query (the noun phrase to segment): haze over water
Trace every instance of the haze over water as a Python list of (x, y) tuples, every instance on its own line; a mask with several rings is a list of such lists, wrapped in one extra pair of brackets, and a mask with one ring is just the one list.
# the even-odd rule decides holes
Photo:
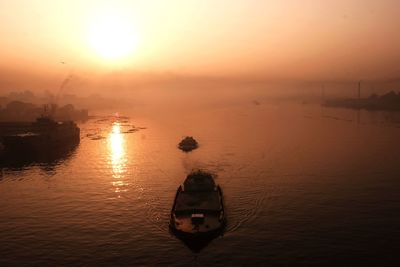
[[(15, 266), (297, 266), (399, 266), (398, 248), (400, 241), (400, 199), (398, 195), (400, 166), (400, 111), (400, 0), (284, 0), (218, 0), (150, 0), (146, 1), (116, 0), (0, 0), (0, 267)], [(199, 169), (213, 173), (223, 192), (228, 224), (223, 234), (196, 254), (169, 232), (170, 214), (177, 188), (191, 171)], [(21, 160), (28, 153), (25, 146), (15, 158), (4, 156), (7, 136), (20, 134), (45, 139), (46, 148), (60, 145), (59, 137), (78, 141), (78, 128), (73, 124), (58, 125), (42, 118), (55, 129), (67, 129), (54, 135), (34, 134), (34, 127), (24, 121), (52, 113), (54, 120), (91, 118), (80, 124), (80, 144), (66, 154)], [(201, 145), (194, 152), (183, 153), (176, 146), (186, 136), (193, 136)]]
[(3, 44), (0, 53), (0, 90), (26, 89), (49, 90), (55, 92), (62, 79), (72, 73), (76, 78), (67, 91), (78, 93), (92, 92), (101, 93), (127, 88), (134, 92), (133, 84), (152, 83), (163, 84), (176, 80), (176, 75), (180, 81), (195, 78), (208, 80), (220, 79), (238, 81), (285, 81), (298, 82), (307, 81), (330, 82), (367, 80), (378, 84), (392, 79), (399, 81), (400, 38), (398, 32), (400, 5), (398, 1), (392, 0), (377, 1), (373, 0), (305, 1), (260, 1), (256, 0), (218, 1), (131, 1), (123, 0), (77, 1), (42, 1), (36, 2), (21, 0), (12, 1), (2, 0), (0, 4), (0, 36)]
[[(384, 114), (322, 108), (316, 105), (304, 105), (287, 103), (254, 105), (250, 100), (237, 104), (192, 108), (184, 106), (173, 109), (134, 108), (119, 111), (119, 117), (113, 112), (107, 112), (80, 125), (82, 138), (80, 145), (69, 155), (56, 161), (32, 163), (28, 165), (2, 167), (0, 186), (0, 266), (107, 266), (202, 265), (221, 266), (298, 264), (315, 265), (378, 265), (383, 262), (396, 262), (396, 244), (400, 241), (399, 224), (398, 172), (400, 125), (395, 117), (389, 118)], [(217, 175), (216, 181), (224, 191), (228, 224), (224, 236), (214, 240), (198, 254), (192, 252), (168, 231), (169, 215), (176, 189), (193, 168), (207, 169)], [(199, 149), (186, 154), (176, 148), (178, 141), (186, 134), (195, 136), (200, 144)], [(128, 133), (133, 126), (140, 130)]]

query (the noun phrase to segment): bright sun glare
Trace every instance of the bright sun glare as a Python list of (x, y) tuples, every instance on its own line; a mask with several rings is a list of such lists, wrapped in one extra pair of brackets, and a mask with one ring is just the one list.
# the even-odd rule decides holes
[(137, 35), (133, 28), (133, 22), (128, 16), (124, 16), (123, 12), (118, 12), (114, 10), (105, 10), (95, 14), (90, 18), (89, 27), (89, 42), (93, 50), (100, 56), (109, 60), (114, 60), (126, 57), (133, 52), (137, 44)]

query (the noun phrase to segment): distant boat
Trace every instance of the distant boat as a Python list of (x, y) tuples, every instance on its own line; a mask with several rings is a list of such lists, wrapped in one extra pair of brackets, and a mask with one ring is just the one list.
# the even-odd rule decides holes
[(180, 238), (189, 246), (195, 249), (199, 249), (214, 238), (222, 234), (226, 222), (222, 191), (220, 187), (216, 185), (211, 174), (200, 171), (198, 171), (188, 175), (183, 185), (179, 186), (175, 198), (171, 212), (170, 224), (170, 228), (173, 233)]
[(178, 145), (179, 149), (181, 149), (183, 151), (188, 152), (197, 148), (198, 148), (198, 143), (193, 137), (189, 136), (186, 136)]
[[(33, 123), (26, 125), (26, 124), (22, 127), (17, 123), (8, 123), (7, 126), (9, 128), (8, 133), (1, 137), (4, 148), (4, 154), (10, 154), (17, 155), (22, 157), (28, 154), (33, 156), (48, 152), (61, 151), (74, 146), (80, 142), (80, 129), (73, 121), (63, 122), (57, 122), (48, 116), (41, 116)], [(17, 130), (13, 130), (14, 127)]]

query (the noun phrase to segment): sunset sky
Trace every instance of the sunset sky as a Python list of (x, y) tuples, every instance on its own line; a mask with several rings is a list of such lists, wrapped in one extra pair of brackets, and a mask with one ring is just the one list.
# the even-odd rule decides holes
[(97, 73), (119, 70), (152, 72), (156, 73), (169, 72), (195, 75), (224, 76), (254, 76), (272, 79), (334, 80), (347, 79), (383, 79), (397, 77), (400, 71), (400, 0), (340, 0), (336, 1), (314, 0), (261, 1), (257, 0), (207, 0), (131, 1), (115, 0), (111, 1), (51, 0), (0, 0), (0, 69), (4, 76), (13, 77), (11, 73), (22, 73), (49, 76), (65, 72), (69, 70)]

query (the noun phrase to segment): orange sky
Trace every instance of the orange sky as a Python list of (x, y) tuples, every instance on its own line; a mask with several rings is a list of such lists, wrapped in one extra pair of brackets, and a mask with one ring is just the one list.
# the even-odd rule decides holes
[(171, 72), (195, 75), (254, 76), (281, 79), (333, 80), (342, 79), (381, 79), (397, 77), (400, 71), (400, 0), (341, 0), (337, 1), (313, 0), (260, 1), (256, 0), (184, 0), (134, 1), (28, 0), (0, 0), (0, 67), (2, 74), (22, 71), (28, 75), (54, 77), (70, 71), (85, 73), (99, 73), (113, 71)]

